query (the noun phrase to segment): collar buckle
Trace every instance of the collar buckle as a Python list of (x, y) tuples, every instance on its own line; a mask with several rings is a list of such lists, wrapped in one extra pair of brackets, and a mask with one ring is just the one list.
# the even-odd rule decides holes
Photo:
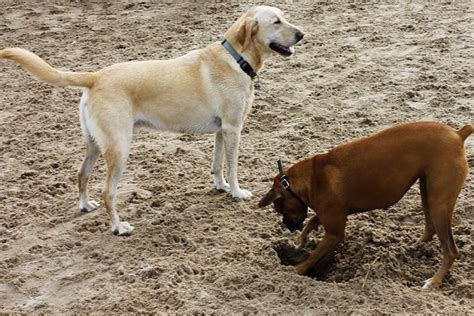
[(282, 185), (285, 190), (289, 190), (288, 189), (290, 186), (288, 180), (287, 181), (286, 177), (284, 177), (280, 179), (280, 181)]

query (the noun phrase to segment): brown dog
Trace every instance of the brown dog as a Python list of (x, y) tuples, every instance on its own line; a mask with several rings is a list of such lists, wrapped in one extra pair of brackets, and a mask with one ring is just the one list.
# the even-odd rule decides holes
[(424, 288), (438, 288), (458, 254), (458, 250), (453, 238), (451, 227), (452, 215), (458, 195), (468, 172), (468, 166), (464, 149), (464, 141), (473, 131), (473, 125), (467, 125), (457, 131), (443, 124), (434, 122), (416, 122), (392, 127), (374, 135), (338, 146), (325, 154), (320, 154), (302, 161), (289, 168), (285, 176), (283, 170), (275, 177), (273, 188), (259, 201), (259, 207), (264, 207), (273, 202), (275, 210), (283, 215), (283, 222), (292, 231), (301, 227), (307, 215), (307, 207), (315, 210), (316, 214), (306, 224), (300, 238), (300, 248), (306, 245), (308, 233), (320, 225), (324, 226), (325, 235), (308, 258), (296, 266), (298, 274), (305, 274), (344, 239), (344, 233), (347, 217), (350, 214), (388, 207), (400, 200), (415, 181), (419, 179), (422, 203), (426, 221), (424, 233), (418, 241), (423, 242), (430, 240), (435, 233), (438, 235), (443, 253), (442, 265), (432, 278), (425, 281)]

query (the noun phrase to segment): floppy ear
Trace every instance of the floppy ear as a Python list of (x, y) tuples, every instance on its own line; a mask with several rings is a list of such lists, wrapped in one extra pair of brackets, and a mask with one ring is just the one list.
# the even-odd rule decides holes
[(282, 196), (281, 192), (278, 191), (273, 188), (259, 201), (258, 207), (262, 208), (267, 206), (272, 203), (276, 200), (282, 197)]
[(252, 37), (257, 33), (258, 29), (258, 21), (254, 18), (247, 17), (242, 22), (238, 32), (239, 32), (239, 36), (240, 42), (242, 46), (242, 52), (246, 50), (250, 45), (252, 41)]

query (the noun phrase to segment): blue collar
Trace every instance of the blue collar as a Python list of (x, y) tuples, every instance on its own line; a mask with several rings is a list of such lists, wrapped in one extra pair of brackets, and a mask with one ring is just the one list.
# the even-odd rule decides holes
[(229, 41), (225, 38), (221, 41), (221, 43), (237, 62), (242, 70), (253, 79), (257, 76), (257, 74), (249, 63), (236, 51)]

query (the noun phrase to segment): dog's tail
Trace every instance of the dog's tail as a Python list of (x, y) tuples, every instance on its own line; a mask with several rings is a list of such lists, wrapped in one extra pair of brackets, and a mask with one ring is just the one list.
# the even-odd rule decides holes
[(468, 137), (474, 132), (474, 128), (473, 125), (466, 125), (463, 127), (458, 131), (457, 130), (458, 135), (462, 138), (463, 141)]
[(0, 51), (0, 59), (9, 59), (18, 63), (27, 71), (38, 79), (57, 86), (61, 86), (92, 87), (98, 77), (95, 73), (85, 72), (66, 72), (60, 71), (52, 67), (37, 55), (27, 50), (19, 48), (6, 48)]

